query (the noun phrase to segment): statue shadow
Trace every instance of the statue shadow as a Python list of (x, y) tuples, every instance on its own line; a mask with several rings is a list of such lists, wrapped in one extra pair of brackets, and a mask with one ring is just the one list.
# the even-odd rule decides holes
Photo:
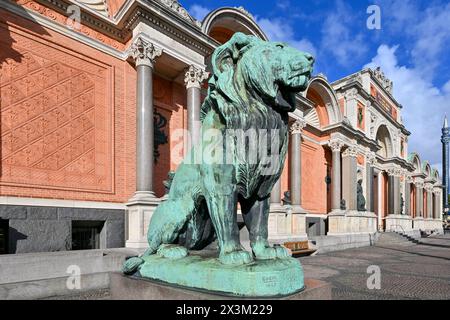
[(15, 254), (17, 251), (17, 247), (18, 241), (22, 240), (26, 240), (28, 237), (28, 236), (20, 232), (16, 229), (11, 227), (9, 227), (8, 247), (8, 253), (11, 254)]
[[(10, 68), (12, 65), (21, 63), (24, 59), (24, 55), (18, 51), (15, 45), (17, 42), (15, 38), (12, 29), (17, 26), (27, 29), (27, 33), (36, 36), (48, 36), (50, 35), (36, 20), (32, 15), (20, 5), (12, 4), (16, 9), (17, 13), (10, 12), (0, 7), (0, 117), (3, 118), (2, 114), (7, 106), (5, 103), (5, 93), (8, 89), (7, 78), (15, 75), (11, 74), (7, 75), (5, 70)], [(0, 121), (0, 132), (2, 136), (4, 132), (3, 127), (4, 123)], [(3, 175), (3, 170), (2, 161), (0, 161), (0, 175)], [(3, 159), (3, 146), (0, 150), (0, 159)]]

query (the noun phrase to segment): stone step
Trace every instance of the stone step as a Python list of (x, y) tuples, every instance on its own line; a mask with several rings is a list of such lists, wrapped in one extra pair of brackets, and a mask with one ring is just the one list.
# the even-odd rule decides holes
[(394, 232), (385, 232), (380, 234), (380, 236), (376, 242), (376, 245), (381, 246), (385, 245), (406, 246), (410, 246), (414, 245), (418, 243), (418, 241), (406, 235), (401, 234)]

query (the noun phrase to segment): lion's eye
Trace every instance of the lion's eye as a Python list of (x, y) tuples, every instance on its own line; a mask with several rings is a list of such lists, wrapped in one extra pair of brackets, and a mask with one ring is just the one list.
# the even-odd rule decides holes
[(281, 48), (281, 49), (285, 47), (284, 46), (283, 44), (276, 44), (276, 47)]

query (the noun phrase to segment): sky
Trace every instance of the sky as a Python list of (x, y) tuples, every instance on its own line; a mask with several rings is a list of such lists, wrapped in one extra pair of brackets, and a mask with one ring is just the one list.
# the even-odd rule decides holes
[[(298, 49), (312, 53), (316, 59), (314, 74), (322, 73), (332, 82), (367, 67), (380, 66), (387, 77), (394, 82), (394, 97), (403, 106), (402, 117), (405, 126), (411, 133), (409, 140), (409, 152), (419, 152), (422, 161), (428, 160), (432, 166), (442, 171), (442, 161), (440, 137), (444, 115), (450, 113), (450, 0), (356, 0), (352, 1), (334, 0), (261, 0), (257, 1), (241, 0), (180, 0), (181, 4), (196, 18), (201, 21), (208, 12), (223, 6), (237, 7), (242, 6), (253, 15), (257, 23), (264, 31), (270, 40), (287, 42)], [(379, 29), (367, 27), (367, 21), (373, 22), (373, 12), (367, 9), (372, 5), (378, 6), (380, 15)]]

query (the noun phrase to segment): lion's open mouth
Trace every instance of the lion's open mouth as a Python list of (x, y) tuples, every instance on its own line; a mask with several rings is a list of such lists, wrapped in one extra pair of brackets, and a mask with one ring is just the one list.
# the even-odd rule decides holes
[(276, 101), (277, 104), (280, 109), (284, 111), (291, 111), (295, 110), (296, 104), (296, 94), (297, 90), (295, 90), (295, 91), (290, 88), (284, 86), (280, 86), (277, 94)]

